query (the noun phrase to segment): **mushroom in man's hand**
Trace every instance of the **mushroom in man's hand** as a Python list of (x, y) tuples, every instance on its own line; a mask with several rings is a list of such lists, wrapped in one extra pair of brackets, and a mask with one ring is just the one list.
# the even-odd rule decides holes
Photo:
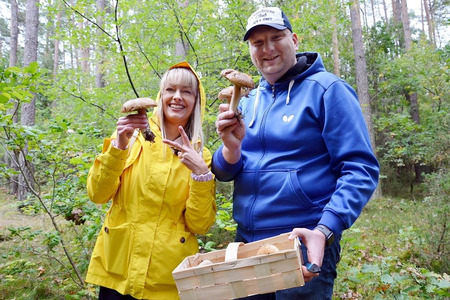
[(226, 69), (221, 72), (221, 76), (229, 80), (233, 85), (233, 90), (231, 99), (230, 104), (230, 110), (234, 111), (238, 115), (237, 109), (241, 96), (241, 88), (254, 89), (254, 83), (251, 76), (247, 74), (231, 69)]

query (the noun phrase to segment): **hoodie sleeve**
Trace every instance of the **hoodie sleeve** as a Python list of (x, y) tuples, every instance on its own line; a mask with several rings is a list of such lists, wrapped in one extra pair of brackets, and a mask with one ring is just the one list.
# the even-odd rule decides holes
[(222, 152), (223, 145), (221, 145), (215, 152), (213, 155), (212, 164), (212, 171), (215, 175), (218, 180), (226, 182), (234, 180), (234, 179), (241, 170), (243, 166), (243, 161), (242, 156), (237, 163), (233, 164), (229, 164), (224, 158)]
[(324, 95), (325, 115), (324, 121), (323, 136), (330, 154), (330, 162), (332, 170), (338, 174), (338, 178), (335, 190), (329, 202), (325, 207), (319, 224), (325, 225), (335, 233), (339, 233), (348, 228), (353, 224), (372, 195), (378, 183), (379, 169), (379, 164), (373, 152), (366, 124), (355, 91), (347, 84), (341, 81), (337, 81), (328, 88)]

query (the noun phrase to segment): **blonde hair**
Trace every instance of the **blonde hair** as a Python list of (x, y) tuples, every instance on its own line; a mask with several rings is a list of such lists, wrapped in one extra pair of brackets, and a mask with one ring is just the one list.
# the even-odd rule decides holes
[(199, 82), (197, 77), (191, 69), (182, 67), (178, 68), (169, 69), (163, 76), (160, 82), (160, 99), (158, 102), (157, 112), (159, 117), (162, 137), (166, 138), (164, 123), (164, 114), (162, 102), (163, 93), (165, 88), (168, 84), (187, 86), (191, 87), (196, 95), (195, 105), (187, 124), (185, 130), (195, 150), (201, 154), (202, 154), (203, 144), (204, 144), (203, 137), (201, 108), (201, 100), (199, 88)]

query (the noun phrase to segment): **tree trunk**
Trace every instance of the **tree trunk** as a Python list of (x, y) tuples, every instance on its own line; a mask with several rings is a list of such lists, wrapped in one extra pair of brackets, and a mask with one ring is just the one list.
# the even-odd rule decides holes
[(401, 8), (400, 0), (392, 0), (393, 17), (394, 29), (397, 34), (398, 38), (398, 45), (403, 48), (403, 31), (399, 30), (402, 23)]
[[(361, 22), (359, 10), (359, 4), (358, 0), (356, 0), (351, 3), (350, 9), (352, 33), (354, 54), (355, 54), (355, 70), (357, 89), (358, 96), (360, 101), (363, 113), (368, 129), (370, 138), (374, 152), (375, 152), (375, 137), (373, 129), (371, 109), (369, 91), (369, 87), (367, 75), (367, 70), (365, 53), (363, 39)], [(381, 189), (379, 184), (373, 196), (376, 198), (381, 196)]]
[(333, 27), (332, 40), (332, 44), (333, 62), (333, 66), (334, 74), (339, 77), (340, 77), (340, 66), (339, 53), (338, 34), (336, 20), (336, 16), (333, 14), (331, 17), (331, 22)]
[(423, 0), (424, 7), (425, 11), (426, 19), (427, 19), (428, 31), (429, 39), (432, 45), (434, 45), (436, 48), (436, 42), (434, 32), (434, 28), (433, 21), (431, 15), (432, 15), (430, 9), (429, 1), (427, 0)]
[(425, 28), (424, 13), (424, 2), (425, 1), (421, 0), (421, 18), (422, 34), (424, 36), (426, 36), (425, 32)]
[(389, 26), (389, 21), (387, 9), (386, 0), (383, 0), (383, 7), (385, 18), (385, 22), (387, 29)]
[[(402, 21), (404, 37), (405, 47), (405, 51), (408, 52), (411, 48), (412, 42), (409, 17), (407, 5), (407, 0), (402, 0), (401, 4), (402, 12)], [(418, 96), (416, 91), (414, 91), (414, 86), (412, 92), (407, 92), (406, 98), (410, 105), (410, 114), (412, 119), (416, 124), (420, 124), (420, 120), (418, 100)], [(415, 172), (415, 178), (416, 182), (421, 182), (421, 169), (420, 162), (415, 164), (414, 168)]]
[[(79, 49), (80, 53), (81, 63), (80, 62), (81, 70), (85, 73), (89, 73), (89, 48), (82, 45), (80, 45), (81, 48)], [(84, 20), (80, 20), (82, 21), (79, 21), (78, 25), (81, 32), (84, 30)]]
[(371, 3), (371, 7), (373, 22), (373, 26), (375, 26), (376, 22), (375, 12), (374, 1), (375, 0), (371, 0), (370, 3)]
[[(189, 46), (186, 40), (185, 41), (185, 36), (182, 28), (180, 28), (180, 36), (179, 40), (176, 41), (175, 50), (175, 55), (181, 59), (183, 60), (186, 59), (188, 52)], [(187, 0), (183, 2), (177, 1), (180, 7), (182, 8), (186, 8), (189, 4), (189, 0)]]
[(17, 0), (11, 0), (11, 11), (10, 32), (10, 58), (9, 65), (11, 66), (15, 66), (17, 65), (18, 41), (19, 30), (18, 23), (18, 5)]
[[(98, 38), (99, 42), (97, 44), (96, 51), (99, 58), (95, 66), (96, 70), (96, 87), (98, 88), (102, 88), (106, 86), (105, 80), (104, 77), (104, 59), (105, 51), (100, 41), (103, 34), (99, 28), (98, 31)], [(96, 1), (97, 9), (99, 12), (105, 12), (106, 5), (105, 0), (98, 0)], [(103, 17), (104, 16), (100, 15), (97, 20), (97, 23), (100, 28), (103, 28), (103, 24), (104, 22)]]
[(401, 14), (402, 18), (403, 30), (404, 36), (405, 48), (408, 52), (411, 48), (412, 41), (411, 34), (409, 16), (407, 4), (407, 0), (402, 0), (401, 3), (401, 8), (402, 12)]
[(394, 0), (390, 1), (392, 2), (393, 15), (395, 23), (399, 24), (400, 23), (402, 22), (401, 11), (401, 7), (400, 0)]
[[(59, 67), (59, 63), (60, 51), (59, 46), (60, 42), (58, 37), (56, 37), (54, 41), (54, 50), (53, 69), (53, 79), (55, 82), (58, 73)], [(58, 8), (59, 6), (56, 22), (56, 27), (57, 29), (60, 25), (61, 15), (62, 12), (60, 4), (59, 3), (61, 2), (58, 2)]]
[[(18, 23), (18, 5), (17, 0), (11, 0), (11, 10), (10, 33), (10, 55), (9, 66), (12, 67), (17, 65), (18, 43), (19, 28)], [(6, 151), (4, 156), (6, 165), (15, 170), (18, 171), (17, 161), (19, 156), (17, 151), (11, 151), (13, 152)], [(12, 175), (9, 181), (9, 194), (16, 194), (18, 190), (18, 175)], [(18, 121), (18, 102), (14, 100), (14, 107), (8, 110), (7, 115), (12, 115), (12, 121), (15, 125)]]
[[(38, 36), (39, 14), (39, 0), (27, 0), (26, 8), (25, 27), (25, 37), (24, 60), (24, 66), (28, 66), (32, 62), (37, 61)], [(33, 182), (33, 167), (29, 161), (27, 164), (25, 158), (28, 152), (28, 143), (26, 142), (21, 154), (19, 162), (21, 171), (21, 175), (19, 177), (19, 184), (17, 196), (18, 200), (21, 201), (25, 200), (28, 189), (28, 186), (32, 186)], [(23, 103), (21, 110), (21, 125), (30, 126), (35, 126), (35, 107), (36, 97), (35, 94), (29, 103)]]

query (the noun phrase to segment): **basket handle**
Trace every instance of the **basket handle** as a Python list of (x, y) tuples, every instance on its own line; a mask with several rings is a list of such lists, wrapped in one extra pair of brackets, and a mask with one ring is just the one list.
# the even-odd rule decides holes
[(239, 246), (245, 244), (242, 242), (231, 242), (233, 243), (229, 243), (226, 249), (225, 256), (225, 262), (233, 261), (237, 260), (237, 258), (238, 250)]

